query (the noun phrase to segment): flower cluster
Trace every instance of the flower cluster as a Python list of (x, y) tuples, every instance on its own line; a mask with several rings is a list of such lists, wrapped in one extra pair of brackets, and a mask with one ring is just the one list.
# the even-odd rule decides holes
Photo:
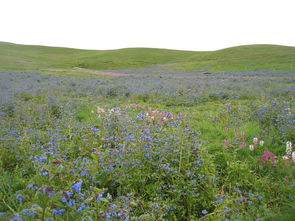
[(176, 115), (170, 112), (159, 111), (151, 108), (150, 107), (146, 113), (145, 112), (145, 117), (147, 121), (155, 123), (159, 125), (164, 125), (174, 121), (178, 120), (182, 118), (182, 115), (180, 114)]
[(286, 141), (286, 155), (283, 156), (284, 161), (285, 160), (292, 159), (293, 162), (295, 162), (295, 151), (292, 151), (292, 144), (289, 140), (287, 143)]
[(264, 145), (264, 141), (261, 139), (257, 137), (254, 137), (253, 139), (253, 143), (249, 145), (249, 150), (253, 151), (254, 150), (258, 147), (259, 146), (257, 145), (262, 146)]

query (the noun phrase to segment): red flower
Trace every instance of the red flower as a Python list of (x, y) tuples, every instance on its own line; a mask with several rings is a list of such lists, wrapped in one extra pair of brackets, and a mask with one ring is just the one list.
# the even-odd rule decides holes
[(270, 159), (274, 162), (276, 159), (276, 155), (271, 152), (267, 149), (265, 149), (263, 154), (264, 155), (260, 156), (260, 160), (264, 162), (265, 162), (269, 161), (267, 160)]

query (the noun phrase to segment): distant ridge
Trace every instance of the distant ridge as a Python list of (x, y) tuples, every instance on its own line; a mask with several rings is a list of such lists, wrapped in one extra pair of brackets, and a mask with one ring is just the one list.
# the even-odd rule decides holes
[(156, 65), (168, 65), (172, 68), (188, 71), (221, 71), (256, 70), (260, 69), (269, 70), (282, 70), (295, 71), (295, 47), (276, 45), (248, 45), (232, 47), (215, 51), (188, 51), (152, 48), (128, 48), (113, 50), (88, 50), (56, 47), (25, 45), (16, 44), (4, 42), (0, 42), (0, 70), (36, 71), (40, 71), (51, 68), (58, 68), (66, 70), (71, 70), (78, 67), (93, 70), (97, 70), (135, 68), (146, 67)]

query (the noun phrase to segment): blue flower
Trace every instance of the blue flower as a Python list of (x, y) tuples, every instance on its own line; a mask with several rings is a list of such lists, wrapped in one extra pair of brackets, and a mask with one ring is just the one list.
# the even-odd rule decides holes
[(85, 207), (85, 204), (83, 202), (77, 210), (77, 212), (78, 212), (82, 211)]
[(241, 193), (240, 189), (237, 187), (233, 187), (233, 188), (236, 192)]
[(45, 157), (40, 157), (39, 160), (41, 162), (45, 162), (47, 158)]
[(68, 198), (72, 197), (73, 193), (69, 191), (64, 192), (66, 193), (67, 197), (70, 197)]
[(250, 200), (246, 202), (249, 204), (250, 205), (254, 204), (253, 201)]
[(145, 119), (146, 115), (143, 113), (139, 113), (136, 118), (137, 120), (141, 120)]
[(68, 207), (69, 206), (71, 207), (75, 205), (75, 200), (74, 199), (70, 199), (68, 203)]
[(2, 216), (6, 216), (8, 214), (5, 212), (0, 212), (0, 218)]
[(264, 197), (261, 196), (259, 195), (256, 197), (260, 200)]
[(256, 195), (252, 193), (248, 193), (249, 196), (255, 197)]
[(100, 201), (104, 194), (104, 192), (102, 192), (97, 196), (96, 201)]
[(37, 214), (35, 213), (37, 212), (26, 209), (23, 209), (22, 212), (23, 214), (31, 216), (35, 216)]
[(110, 214), (106, 213), (105, 216), (106, 219), (108, 220), (112, 219), (111, 218)]
[(34, 156), (34, 160), (41, 162), (45, 162), (47, 158), (45, 157)]
[(48, 175), (49, 174), (48, 171), (44, 170), (39, 172), (41, 173), (40, 174), (44, 176)]
[(12, 221), (22, 221), (24, 220), (20, 217), (19, 213), (14, 214), (13, 217), (9, 220)]
[(24, 200), (24, 197), (22, 195), (18, 194), (16, 197), (16, 198), (21, 204)]
[(58, 209), (60, 210), (56, 209), (53, 209), (52, 212), (54, 215), (58, 215), (64, 213), (65, 211), (65, 209)]
[(204, 215), (208, 214), (208, 211), (206, 210), (202, 210), (202, 214)]
[(78, 193), (82, 192), (81, 191), (81, 187), (83, 182), (81, 179), (79, 180), (74, 184), (71, 186), (71, 189)]
[(65, 196), (62, 196), (62, 197), (61, 201), (65, 203), (66, 201), (67, 203), (67, 200)]
[(32, 189), (37, 190), (38, 188), (38, 186), (34, 184), (29, 184), (28, 187)]

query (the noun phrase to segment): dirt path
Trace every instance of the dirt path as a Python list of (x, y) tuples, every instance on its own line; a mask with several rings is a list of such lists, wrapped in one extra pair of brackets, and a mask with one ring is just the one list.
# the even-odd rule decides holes
[(81, 68), (75, 67), (77, 68), (67, 69), (58, 69), (56, 68), (44, 69), (44, 71), (55, 72), (75, 72), (82, 73), (91, 74), (99, 76), (128, 76), (128, 74), (108, 71), (99, 71), (87, 69)]

